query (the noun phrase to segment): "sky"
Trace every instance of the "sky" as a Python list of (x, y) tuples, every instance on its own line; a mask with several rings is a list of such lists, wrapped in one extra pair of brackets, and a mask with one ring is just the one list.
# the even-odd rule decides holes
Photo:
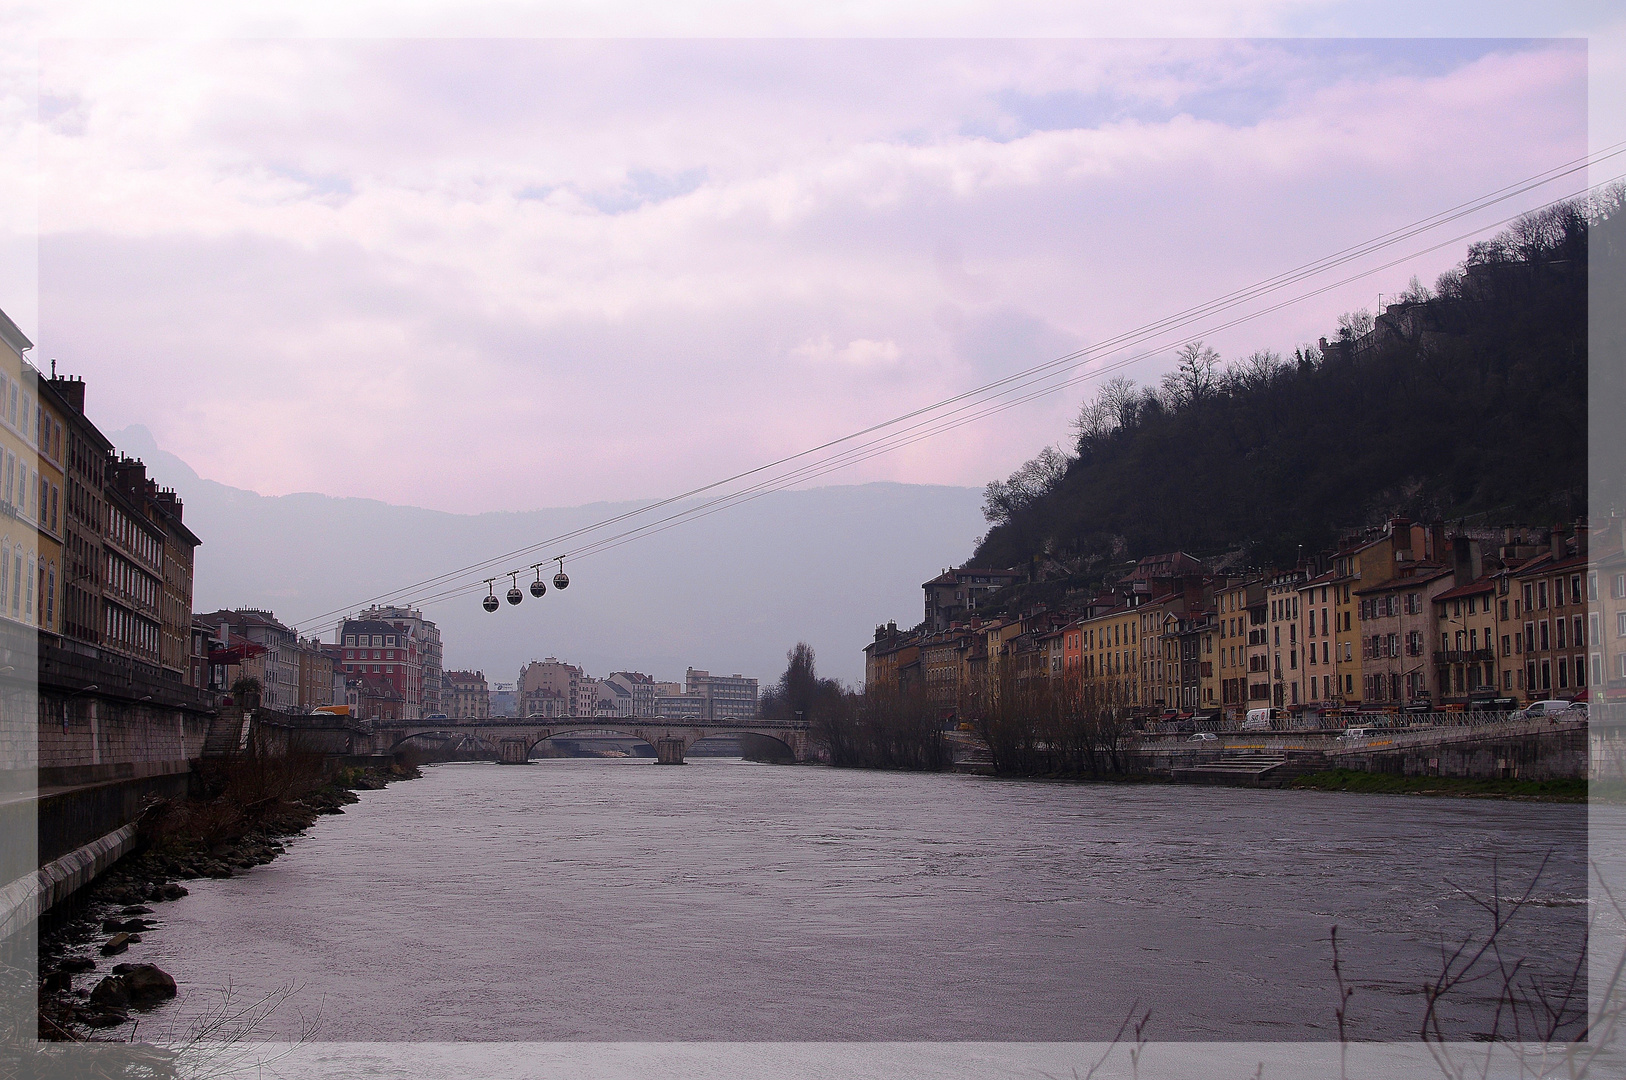
[[(205, 477), (266, 494), (314, 491), (466, 513), (660, 497), (760, 463), (1083, 347), (1586, 153), (1589, 45), (1584, 39), (1188, 38), (592, 39), (452, 36), (462, 24), (434, 3), (411, 9), (427, 35), (411, 40), (343, 37), (370, 8), (336, 4), (309, 36), (263, 37), (282, 24), (230, 26), (180, 4), (141, 39), (87, 35), (106, 25), (68, 16), (40, 23), (33, 119), (19, 90), (7, 97), (8, 138), (36, 156), (37, 276), (0, 276), (0, 303), (36, 342), (35, 361), (87, 379), (89, 413), (108, 431), (138, 423)], [(1066, 435), (1088, 383), (821, 480), (983, 485)], [(1204, 335), (1229, 360), (1261, 347), (1285, 352), (1335, 330), (1337, 315), (1432, 278), (1463, 255), (1464, 240), (1240, 326)], [(1251, 32), (1314, 32), (1338, 5), (1262, 4), (1238, 8), (1229, 25)], [(1104, 358), (1144, 384), (1172, 365), (1174, 339)], [(1560, 183), (1471, 221), (1470, 228), (1574, 189)], [(1165, 20), (1180, 33), (1221, 29), (1195, 5)], [(0, 251), (28, 252), (16, 209)], [(952, 10), (972, 30), (989, 18), (964, 5)]]

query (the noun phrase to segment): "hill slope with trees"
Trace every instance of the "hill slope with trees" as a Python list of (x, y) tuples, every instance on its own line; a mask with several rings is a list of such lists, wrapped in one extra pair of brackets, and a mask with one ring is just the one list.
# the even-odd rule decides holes
[(1301, 348), (1288, 358), (1264, 351), (1227, 366), (1199, 341), (1180, 350), (1177, 368), (1156, 388), (1139, 388), (1121, 377), (1105, 384), (1076, 420), (1076, 457), (1051, 448), (986, 490), (984, 513), (991, 525), (971, 560), (977, 566), (1014, 566), (1042, 559), (1086, 580), (1110, 564), (1151, 552), (1181, 549), (1200, 554), (1243, 548), (1254, 564), (1293, 564), (1299, 551), (1328, 548), (1342, 531), (1394, 515), (1540, 525), (1572, 520), (1586, 510), (1588, 242), (1620, 248), (1623, 193), (1617, 186), (1589, 199), (1556, 205), (1523, 217), (1499, 235), (1471, 247), (1466, 261), (1428, 290), (1416, 282), (1375, 322), (1367, 312), (1347, 313), (1326, 349)]

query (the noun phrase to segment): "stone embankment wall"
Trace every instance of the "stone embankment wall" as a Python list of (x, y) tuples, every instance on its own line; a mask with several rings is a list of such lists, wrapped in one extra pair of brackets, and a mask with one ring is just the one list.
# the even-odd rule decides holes
[(1587, 726), (1584, 721), (1555, 722), (1543, 719), (1433, 732), (1398, 734), (1390, 738), (1379, 736), (1351, 746), (1327, 750), (1327, 767), (1406, 776), (1435, 776), (1460, 778), (1546, 780), (1587, 778), (1589, 771)]

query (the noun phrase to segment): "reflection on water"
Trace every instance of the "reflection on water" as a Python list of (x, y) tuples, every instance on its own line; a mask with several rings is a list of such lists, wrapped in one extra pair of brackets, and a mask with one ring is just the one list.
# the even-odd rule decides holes
[[(1349, 1017), (1359, 1038), (1413, 1037), (1423, 1008), (1416, 988), (1440, 966), (1440, 944), (1485, 929), (1485, 915), (1450, 883), (1489, 893), (1492, 870), (1521, 890), (1548, 856), (1534, 905), (1509, 927), (1508, 950), (1557, 975), (1582, 946), (1586, 814), (1583, 806), (1136, 785), (1067, 785), (700, 760), (679, 769), (635, 761), (564, 759), (513, 767), (466, 763), (428, 768), (423, 779), (367, 793), (342, 816), (324, 818), (281, 859), (234, 879), (197, 881), (128, 959), (158, 962), (177, 977), (187, 996), (164, 1011), (176, 1027), (228, 983), (238, 998), (297, 983), (285, 1016), (321, 1008), (320, 1038), (335, 1040), (1066, 1040), (1110, 1038), (1135, 1000), (1151, 1010), (1155, 1039), (1296, 1040), (1335, 1038), (1328, 928), (1338, 925), (1345, 973), (1358, 986)], [(1464, 999), (1450, 1016), (1473, 1025), (1479, 1005)]]

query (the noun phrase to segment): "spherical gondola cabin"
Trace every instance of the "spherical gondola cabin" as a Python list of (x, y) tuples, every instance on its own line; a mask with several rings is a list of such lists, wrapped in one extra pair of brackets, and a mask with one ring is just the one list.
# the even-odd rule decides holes
[(569, 577), (562, 571), (553, 576), (553, 583), (556, 589), (562, 590), (568, 587), (569, 583)]
[(532, 596), (539, 598), (545, 594), (546, 590), (546, 586), (539, 578), (532, 582), (529, 587)]
[(523, 601), (523, 592), (513, 585), (507, 592), (506, 597), (509, 604), (513, 605), (517, 605)]
[(482, 600), (482, 604), (485, 610), (489, 612), (493, 612), (497, 610), (500, 605), (498, 600), (494, 594), (490, 594)]

